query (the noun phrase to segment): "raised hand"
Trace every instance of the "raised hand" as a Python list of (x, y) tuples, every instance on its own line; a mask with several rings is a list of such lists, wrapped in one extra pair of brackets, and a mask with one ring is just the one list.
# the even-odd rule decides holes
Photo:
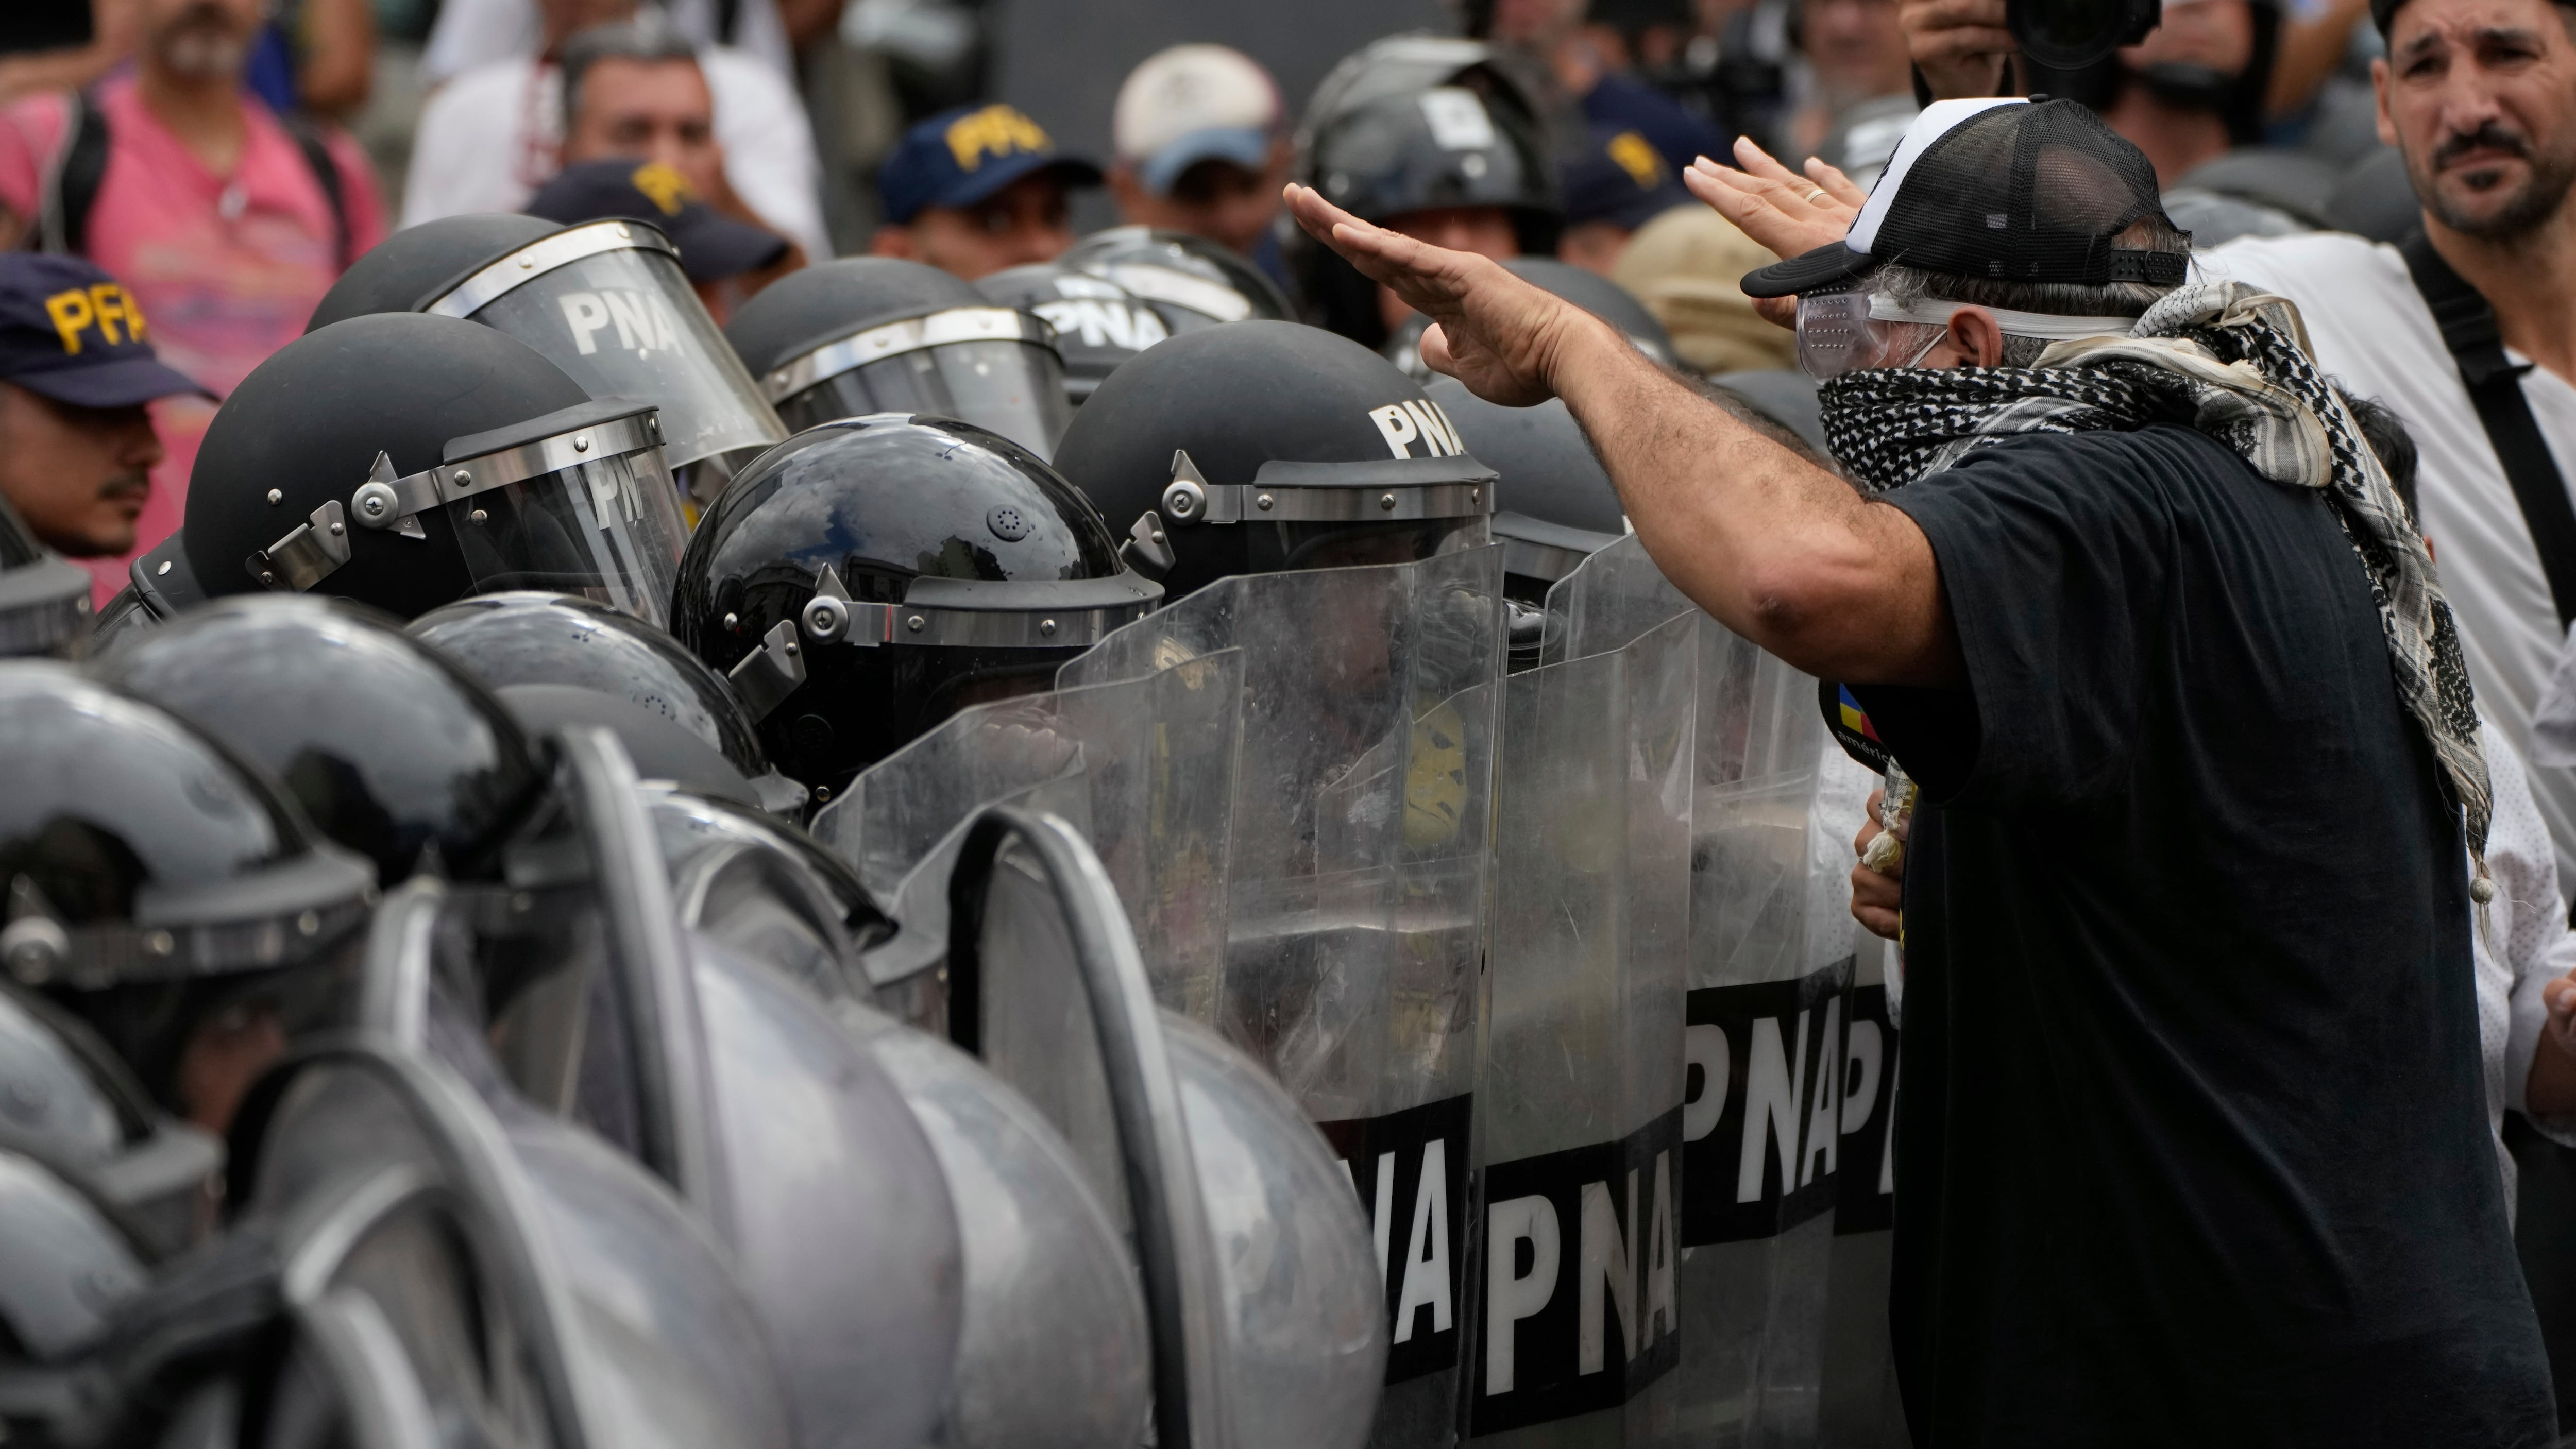
[(1311, 189), (1291, 183), (1283, 193), (1292, 214), (1307, 232), (1339, 253), (1365, 276), (1384, 285), (1433, 323), (1420, 342), (1424, 363), (1456, 378), (1483, 399), (1510, 406), (1534, 405), (1555, 395), (1554, 366), (1569, 330), (1607, 327), (1592, 315), (1518, 278), (1487, 258), (1437, 247), (1358, 220)]
[(1809, 159), (1805, 175), (1793, 172), (1748, 138), (1738, 138), (1733, 150), (1738, 167), (1728, 167), (1703, 155), (1682, 175), (1685, 188), (1760, 244), (1786, 259), (1842, 239), (1867, 196), (1838, 169), (1816, 159)]
[(1937, 100), (2001, 95), (2006, 62), (2018, 49), (2006, 25), (2006, 0), (1900, 0), (1899, 24), (1907, 40), (1911, 58)]

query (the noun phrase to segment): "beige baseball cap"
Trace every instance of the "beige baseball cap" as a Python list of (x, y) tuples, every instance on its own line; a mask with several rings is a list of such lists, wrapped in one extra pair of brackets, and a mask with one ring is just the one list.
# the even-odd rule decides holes
[(1143, 61), (1122, 83), (1113, 110), (1113, 142), (1119, 159), (1134, 166), (1148, 190), (1164, 195), (1187, 169), (1201, 160), (1222, 159), (1256, 172), (1265, 167), (1284, 112), (1276, 84), (1260, 65), (1236, 50), (1216, 44), (1184, 44), (1163, 50)]

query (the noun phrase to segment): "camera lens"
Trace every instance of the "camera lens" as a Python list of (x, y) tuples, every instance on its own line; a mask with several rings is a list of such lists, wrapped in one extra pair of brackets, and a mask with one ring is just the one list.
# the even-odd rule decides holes
[(2034, 65), (2057, 70), (2077, 70), (2096, 64), (2122, 45), (2134, 42), (2155, 24), (2161, 7), (2157, 0), (2033, 0), (2007, 0), (2007, 24), (2024, 56)]

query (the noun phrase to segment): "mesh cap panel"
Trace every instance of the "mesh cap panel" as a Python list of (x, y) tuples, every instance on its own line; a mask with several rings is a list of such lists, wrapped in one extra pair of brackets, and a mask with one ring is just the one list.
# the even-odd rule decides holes
[(1990, 110), (1958, 126), (1928, 147), (1904, 177), (1871, 250), (1877, 258), (1939, 273), (2025, 282), (2101, 285), (2122, 280), (2178, 285), (2188, 265), (2184, 254), (2115, 248), (2111, 239), (2142, 218), (2163, 216), (2154, 169), (2143, 153), (2075, 101), (2061, 100)]

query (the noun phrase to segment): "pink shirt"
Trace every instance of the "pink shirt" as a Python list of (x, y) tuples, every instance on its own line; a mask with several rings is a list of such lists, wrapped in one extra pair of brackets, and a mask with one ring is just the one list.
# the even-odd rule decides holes
[[(243, 155), (230, 178), (211, 173), (141, 102), (132, 78), (119, 76), (94, 91), (111, 136), (107, 163), (87, 225), (88, 257), (118, 279), (142, 310), (160, 359), (222, 396), (275, 350), (294, 338), (339, 273), (330, 205), (296, 141), (261, 101), (243, 96), (249, 130)], [(0, 111), (0, 202), (22, 218), (38, 212), (42, 177), (62, 140), (69, 113), (65, 96), (28, 97)], [(200, 398), (176, 397), (154, 404), (154, 417), (168, 457), (152, 474), (153, 490), (139, 521), (138, 551), (155, 546), (181, 525), (189, 470), (214, 407)], [(386, 235), (376, 184), (361, 150), (335, 130), (325, 144), (338, 165), (351, 226), (350, 255), (363, 253)], [(125, 584), (128, 559), (88, 560), (102, 601)]]

